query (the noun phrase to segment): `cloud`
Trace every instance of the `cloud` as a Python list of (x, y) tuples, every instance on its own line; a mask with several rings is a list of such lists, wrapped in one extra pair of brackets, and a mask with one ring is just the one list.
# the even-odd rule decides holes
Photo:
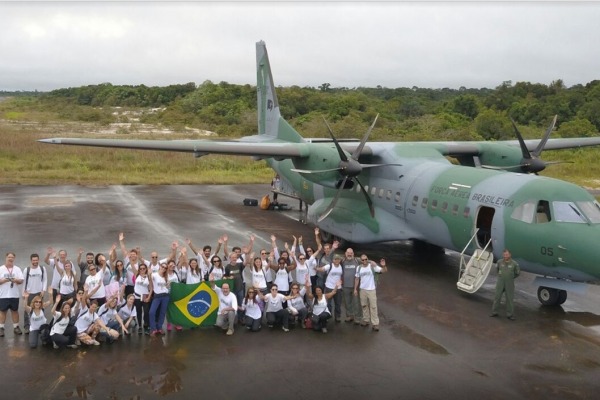
[(596, 80), (600, 64), (594, 41), (600, 35), (600, 4), (596, 3), (323, 3), (139, 3), (91, 3), (0, 3), (0, 90), (41, 90), (100, 83), (162, 85), (210, 80), (255, 84), (254, 42), (263, 39), (267, 43), (277, 85), (317, 86), (326, 81), (336, 87), (378, 86), (395, 87), (494, 87), (506, 80), (549, 83), (560, 78), (568, 85)]

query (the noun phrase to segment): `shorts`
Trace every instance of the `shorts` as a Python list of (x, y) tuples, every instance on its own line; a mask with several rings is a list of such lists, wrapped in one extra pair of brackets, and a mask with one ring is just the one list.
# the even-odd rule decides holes
[(1, 298), (0, 301), (0, 311), (5, 312), (9, 310), (10, 309), (13, 311), (18, 311), (19, 307), (19, 299), (18, 297), (16, 298)]

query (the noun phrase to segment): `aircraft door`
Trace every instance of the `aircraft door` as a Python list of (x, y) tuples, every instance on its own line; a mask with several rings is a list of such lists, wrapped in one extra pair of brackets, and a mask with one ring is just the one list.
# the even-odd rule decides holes
[[(476, 239), (478, 247), (483, 249), (485, 247), (492, 237), (492, 228), (495, 211), (493, 207), (480, 206), (477, 212), (476, 224), (475, 226), (478, 230)], [(492, 244), (491, 242), (488, 251), (493, 251)]]

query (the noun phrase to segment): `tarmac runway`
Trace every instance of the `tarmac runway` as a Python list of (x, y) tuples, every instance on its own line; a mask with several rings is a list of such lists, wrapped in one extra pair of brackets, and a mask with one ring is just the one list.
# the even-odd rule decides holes
[[(472, 296), (456, 290), (459, 255), (453, 252), (427, 253), (417, 252), (409, 241), (356, 247), (355, 253), (365, 252), (374, 259), (386, 256), (390, 271), (380, 279), (378, 291), (381, 331), (377, 333), (351, 324), (331, 322), (328, 335), (294, 328), (288, 334), (278, 329), (250, 333), (239, 327), (231, 338), (213, 327), (169, 333), (160, 339), (134, 335), (110, 345), (72, 350), (28, 349), (26, 335), (13, 337), (10, 315), (7, 319), (6, 337), (0, 339), (2, 398), (53, 399), (144, 399), (166, 397), (225, 399), (237, 398), (350, 399), (595, 399), (600, 388), (600, 287), (590, 287), (586, 295), (571, 294), (563, 307), (542, 307), (537, 300), (532, 275), (525, 273), (517, 280), (516, 321), (489, 317), (496, 275), (492, 274), (482, 289)], [(270, 246), (270, 234), (276, 235), (280, 244), (302, 234), (305, 243), (314, 244), (313, 228), (298, 222), (297, 202), (291, 199), (292, 211), (266, 211), (241, 205), (244, 197), (259, 198), (270, 191), (268, 185), (208, 186), (58, 186), (0, 186), (0, 248), (17, 253), (16, 266), (26, 267), (31, 253), (38, 252), (42, 259), (47, 246), (66, 249), (73, 260), (79, 247), (95, 252), (107, 252), (123, 230), (128, 249), (139, 245), (146, 256), (153, 250), (166, 257), (171, 241), (190, 237), (198, 247), (207, 244), (214, 246), (219, 235), (228, 233), (230, 246), (247, 244), (250, 233), (256, 234), (256, 249)]]

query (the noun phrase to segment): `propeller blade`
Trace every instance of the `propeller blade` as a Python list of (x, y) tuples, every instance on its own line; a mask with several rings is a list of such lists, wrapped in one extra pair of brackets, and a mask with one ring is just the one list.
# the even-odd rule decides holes
[(334, 143), (339, 154), (341, 160), (344, 161), (348, 161), (348, 159), (345, 153), (334, 136), (333, 132), (330, 126), (325, 118), (323, 118), (324, 122), (328, 129), (330, 135)]
[(343, 180), (331, 203), (329, 205), (325, 212), (318, 218), (318, 222), (320, 222), (326, 218), (333, 210), (341, 194), (341, 193), (344, 189), (345, 184), (348, 178), (346, 175)]
[(529, 151), (524, 142), (523, 138), (516, 125), (515, 121), (511, 118), (511, 122), (512, 124), (520, 146), (522, 153), (524, 159), (531, 159), (532, 157)]
[(321, 170), (310, 170), (294, 169), (290, 169), (290, 171), (297, 172), (303, 174), (308, 174), (321, 173), (337, 171), (341, 170), (342, 169), (338, 167), (338, 168), (329, 169)]
[(359, 178), (355, 178), (355, 180), (358, 184), (368, 204), (370, 212), (372, 218), (374, 218), (375, 214), (375, 212), (372, 201), (369, 196), (361, 182), (357, 179)]
[(532, 154), (536, 157), (540, 156), (548, 140), (550, 135), (552, 132), (557, 121), (557, 115), (555, 115), (551, 124), (545, 133), (542, 139)]
[(357, 160), (365, 145), (367, 140), (377, 121), (379, 114), (377, 114), (373, 122), (368, 130), (362, 139), (359, 145), (355, 150), (351, 157), (355, 160)]

